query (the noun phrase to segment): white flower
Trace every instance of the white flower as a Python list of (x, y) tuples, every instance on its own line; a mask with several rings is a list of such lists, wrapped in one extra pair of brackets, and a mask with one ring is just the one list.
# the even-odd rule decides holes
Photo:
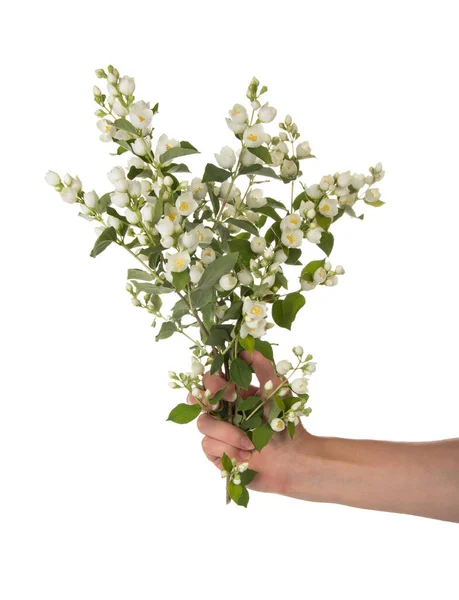
[(238, 467), (239, 474), (240, 473), (245, 472), (248, 468), (248, 464), (246, 461), (245, 463), (241, 463)]
[(301, 283), (301, 287), (303, 291), (309, 291), (314, 290), (317, 284), (314, 282), (310, 282), (305, 280), (301, 280), (300, 283)]
[(247, 199), (247, 204), (249, 208), (253, 209), (262, 207), (266, 205), (267, 201), (263, 194), (263, 190), (258, 188), (250, 189)]
[(297, 145), (296, 150), (296, 155), (298, 159), (303, 159), (308, 157), (311, 153), (311, 148), (308, 142), (306, 141)]
[(252, 251), (258, 254), (259, 254), (263, 253), (266, 247), (266, 240), (262, 237), (254, 236), (251, 241), (251, 247)]
[(125, 214), (126, 218), (130, 224), (136, 224), (140, 221), (138, 214), (134, 211), (128, 208), (126, 208), (126, 210)]
[(185, 192), (178, 197), (176, 203), (176, 207), (179, 214), (183, 216), (187, 216), (194, 212), (198, 208), (198, 203), (194, 200), (192, 192)]
[(246, 167), (251, 166), (257, 162), (257, 160), (259, 160), (256, 156), (246, 149), (243, 149), (240, 156), (241, 164)]
[(273, 121), (277, 115), (277, 111), (274, 107), (270, 107), (267, 102), (259, 109), (258, 116), (259, 120), (265, 123), (269, 123)]
[(286, 360), (280, 360), (276, 365), (276, 369), (279, 375), (286, 375), (288, 371), (290, 371), (293, 367), (290, 361)]
[(244, 106), (240, 104), (235, 104), (231, 110), (229, 112), (230, 117), (233, 122), (236, 123), (242, 123), (246, 121), (247, 121), (248, 117), (247, 112)]
[(112, 111), (119, 117), (123, 117), (127, 115), (128, 111), (127, 107), (124, 106), (118, 98), (116, 98), (114, 102), (112, 107)]
[(222, 276), (219, 281), (219, 285), (223, 290), (228, 291), (232, 290), (236, 286), (238, 282), (237, 278), (233, 275), (232, 274), (229, 274)]
[(253, 282), (253, 278), (252, 274), (247, 270), (245, 269), (238, 272), (237, 275), (239, 282), (243, 285), (250, 286)]
[(216, 305), (215, 309), (215, 313), (217, 317), (221, 319), (224, 315), (226, 312), (228, 308), (227, 304), (224, 302), (221, 304)]
[(204, 225), (200, 224), (193, 230), (197, 233), (198, 237), (198, 242), (201, 244), (208, 244), (212, 241), (214, 234), (212, 230), (208, 228), (207, 229)]
[(345, 272), (344, 268), (340, 265), (339, 265), (335, 267), (335, 272), (337, 275), (341, 275), (345, 274)]
[(269, 392), (273, 390), (274, 385), (272, 380), (268, 380), (264, 385), (264, 391)]
[(353, 193), (354, 194), (347, 194), (339, 198), (339, 202), (340, 206), (346, 205), (351, 206), (354, 204), (357, 198), (357, 194)]
[(196, 200), (201, 200), (206, 196), (208, 189), (206, 184), (204, 184), (200, 178), (194, 178), (192, 181), (190, 186), (193, 197)]
[(303, 233), (300, 229), (292, 230), (286, 229), (282, 234), (281, 240), (283, 245), (290, 248), (296, 248), (301, 246), (303, 238)]
[(142, 192), (142, 187), (140, 181), (136, 180), (133, 180), (128, 182), (128, 191), (129, 195), (133, 198), (139, 198)]
[(131, 106), (130, 111), (130, 118), (132, 125), (136, 128), (140, 128), (144, 131), (147, 130), (153, 118), (153, 112), (150, 108), (150, 104), (143, 101), (139, 101)]
[(350, 184), (351, 180), (351, 175), (349, 171), (339, 174), (337, 181), (337, 185), (340, 187), (346, 187)]
[(275, 275), (271, 274), (262, 279), (262, 284), (267, 286), (269, 288), (274, 285), (275, 281)]
[(144, 156), (148, 154), (151, 148), (151, 139), (147, 137), (143, 138), (137, 138), (133, 144), (132, 147), (134, 153), (140, 156)]
[(179, 243), (186, 249), (189, 251), (194, 251), (198, 245), (199, 239), (197, 232), (193, 229), (192, 231), (186, 232), (181, 235), (179, 239)]
[(177, 272), (181, 272), (185, 271), (188, 267), (190, 263), (190, 256), (188, 252), (182, 251), (184, 252), (178, 252), (172, 255), (166, 254), (167, 261), (166, 268), (170, 273)]
[(201, 260), (205, 265), (209, 264), (214, 261), (216, 257), (215, 252), (212, 248), (208, 247), (208, 248), (203, 249), (201, 253)]
[(219, 154), (215, 154), (215, 157), (220, 167), (227, 169), (232, 169), (232, 168), (236, 162), (236, 156), (234, 150), (228, 146), (223, 146)]
[(125, 178), (125, 172), (123, 168), (119, 166), (116, 166), (111, 169), (107, 175), (108, 178), (111, 183), (114, 184), (120, 179), (124, 180)]
[(318, 284), (320, 284), (324, 283), (327, 277), (327, 273), (325, 269), (323, 267), (319, 267), (314, 273), (313, 278), (314, 282)]
[(180, 145), (179, 141), (172, 139), (168, 138), (167, 134), (162, 134), (159, 138), (157, 144), (155, 153), (155, 157), (159, 160), (161, 155), (172, 148), (177, 147)]
[(168, 235), (166, 236), (165, 236), (160, 239), (160, 243), (164, 248), (168, 249), (172, 247), (174, 243), (172, 236)]
[(94, 190), (87, 192), (84, 193), (84, 203), (85, 203), (87, 207), (94, 209), (97, 207), (99, 201), (99, 197), (98, 196)]
[(318, 227), (314, 227), (316, 228), (311, 227), (306, 233), (306, 237), (309, 242), (317, 244), (320, 243), (322, 233), (322, 229)]
[(243, 322), (240, 330), (240, 334), (242, 338), (248, 337), (246, 335), (250, 335), (257, 339), (262, 337), (266, 332), (266, 322), (263, 318), (258, 320), (252, 320)]
[(305, 371), (309, 373), (314, 373), (316, 370), (316, 363), (314, 362), (310, 362), (305, 365), (304, 370)]
[(152, 204), (146, 203), (141, 210), (141, 213), (143, 221), (148, 222), (152, 222), (154, 217), (154, 207)]
[(302, 346), (298, 345), (292, 349), (292, 350), (294, 354), (298, 357), (300, 357), (304, 354), (304, 350)]
[(70, 204), (72, 204), (76, 201), (77, 195), (76, 191), (72, 188), (68, 187), (63, 189), (60, 193), (61, 199)]
[(265, 133), (262, 125), (258, 124), (246, 128), (244, 132), (243, 137), (245, 143), (247, 147), (251, 148), (258, 147), (265, 141)]
[(115, 127), (106, 120), (101, 118), (97, 123), (98, 129), (102, 132), (99, 138), (102, 142), (107, 142), (111, 141), (116, 131)]
[(156, 229), (161, 236), (169, 236), (173, 233), (174, 229), (174, 225), (172, 221), (167, 217), (162, 217), (155, 226)]
[(57, 186), (61, 184), (61, 180), (59, 175), (55, 172), (51, 171), (48, 171), (45, 177), (46, 182), (50, 185), (53, 186)]
[(280, 149), (276, 148), (275, 148), (270, 151), (273, 166), (280, 166), (282, 162), (284, 159), (284, 154)]
[(171, 205), (172, 204), (166, 204), (164, 209), (165, 215), (173, 224), (174, 228), (174, 231), (179, 231), (181, 227), (180, 226), (180, 218), (179, 213), (176, 207)]
[(195, 357), (192, 357), (191, 372), (192, 370), (193, 375), (198, 376), (203, 374), (204, 372), (204, 367), (200, 361)]
[(259, 301), (253, 301), (250, 297), (245, 297), (243, 303), (243, 307), (242, 311), (245, 316), (247, 321), (247, 317), (253, 321), (260, 320), (265, 318), (267, 314), (267, 308), (266, 303)]
[(107, 219), (107, 223), (108, 227), (112, 227), (116, 230), (119, 231), (121, 227), (122, 223), (120, 220), (115, 217), (111, 216), (108, 216)]
[(379, 200), (381, 196), (381, 194), (378, 188), (371, 188), (366, 191), (365, 196), (366, 201), (371, 203)]
[(146, 166), (145, 162), (140, 158), (136, 156), (134, 156), (129, 159), (127, 164), (128, 168), (128, 172), (129, 171), (131, 167), (135, 167), (137, 169), (144, 169)]
[(202, 263), (198, 261), (194, 265), (190, 267), (190, 278), (192, 283), (197, 284), (200, 280), (204, 272), (204, 267)]
[(132, 95), (135, 89), (135, 82), (134, 78), (126, 76), (123, 76), (120, 80), (118, 84), (118, 88), (121, 93), (126, 96)]
[(365, 182), (365, 175), (363, 174), (353, 174), (350, 181), (350, 185), (356, 190), (360, 189), (364, 186)]
[(318, 208), (320, 213), (325, 216), (330, 218), (335, 216), (338, 212), (338, 202), (336, 198), (325, 197), (321, 201)]
[(286, 178), (292, 179), (296, 177), (298, 170), (296, 163), (290, 160), (286, 159), (282, 162), (281, 169), (281, 175)]
[(308, 380), (305, 378), (298, 378), (291, 382), (290, 386), (293, 391), (298, 394), (306, 394), (308, 391)]
[(281, 231), (288, 230), (294, 230), (298, 229), (301, 225), (301, 219), (300, 215), (296, 213), (292, 213), (283, 218), (280, 224)]
[(337, 276), (335, 275), (332, 276), (327, 278), (325, 285), (331, 287), (336, 286), (339, 282), (339, 280)]
[(286, 261), (288, 257), (288, 256), (283, 250), (279, 250), (275, 252), (274, 258), (275, 262), (280, 263), (282, 263)]
[(306, 192), (308, 196), (309, 197), (313, 199), (318, 199), (322, 197), (323, 196), (323, 192), (317, 184), (308, 187), (306, 187)]
[(247, 122), (241, 122), (241, 123), (232, 119), (226, 118), (226, 122), (228, 126), (233, 132), (236, 135), (243, 133), (247, 126)]
[(273, 430), (279, 432), (283, 431), (285, 428), (285, 424), (283, 420), (279, 418), (275, 418), (271, 420), (270, 425)]

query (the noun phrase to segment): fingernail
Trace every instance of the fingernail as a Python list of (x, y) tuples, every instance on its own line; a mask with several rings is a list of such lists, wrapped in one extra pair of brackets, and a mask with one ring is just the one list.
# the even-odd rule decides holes
[(241, 445), (248, 450), (252, 450), (256, 448), (255, 447), (253, 443), (251, 442), (249, 438), (245, 437), (242, 439)]
[(239, 455), (240, 459), (246, 461), (250, 459), (251, 457), (252, 456), (250, 452), (241, 450), (239, 453)]

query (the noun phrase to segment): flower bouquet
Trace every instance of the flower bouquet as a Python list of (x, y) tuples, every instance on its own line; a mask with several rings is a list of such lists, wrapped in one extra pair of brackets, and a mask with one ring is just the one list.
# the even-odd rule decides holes
[[(80, 178), (48, 171), (46, 180), (68, 204), (78, 204), (80, 217), (96, 223), (98, 236), (90, 255), (94, 258), (113, 244), (123, 248), (133, 258), (133, 268), (128, 270), (126, 288), (133, 304), (153, 316), (157, 341), (181, 334), (191, 345), (191, 371), (181, 373), (169, 372), (171, 389), (187, 389), (194, 403), (180, 403), (169, 413), (169, 420), (181, 424), (193, 421), (203, 410), (244, 430), (259, 453), (275, 434), (294, 436), (301, 417), (309, 415), (308, 377), (316, 370), (312, 357), (299, 346), (294, 347), (295, 364), (283, 359), (276, 363), (280, 384), (269, 381), (255, 394), (251, 385), (252, 367), (240, 357), (241, 351), (258, 352), (274, 363), (273, 347), (264, 335), (275, 325), (289, 330), (305, 301), (305, 294), (318, 286), (334, 287), (345, 270), (340, 266), (332, 267), (328, 258), (335, 244), (331, 228), (344, 215), (359, 219), (354, 208), (359, 201), (375, 208), (382, 205), (379, 189), (373, 186), (385, 175), (379, 162), (367, 175), (348, 171), (326, 175), (317, 183), (308, 185), (300, 179), (306, 161), (315, 158), (307, 141), (301, 141), (297, 125), (288, 114), (271, 136), (264, 128), (276, 118), (277, 110), (261, 99), (268, 90), (254, 77), (247, 88), (248, 105), (234, 104), (226, 120), (239, 148), (224, 146), (199, 177), (192, 177), (183, 159), (199, 151), (189, 142), (154, 134), (153, 122), (159, 106), (134, 98), (135, 81), (111, 66), (96, 71), (97, 77), (106, 81), (107, 91), (93, 87), (100, 140), (114, 145), (114, 157), (129, 156), (125, 167), (115, 165), (107, 175), (112, 189), (101, 195), (92, 190), (84, 191)], [(257, 474), (224, 454), (222, 458), (222, 476), (226, 478), (227, 499), (246, 507), (249, 499), (247, 486)], [(204, 388), (203, 377), (205, 370), (222, 375), (226, 383), (215, 395)], [(285, 197), (275, 199), (266, 193), (266, 184), (274, 180), (285, 184)]]

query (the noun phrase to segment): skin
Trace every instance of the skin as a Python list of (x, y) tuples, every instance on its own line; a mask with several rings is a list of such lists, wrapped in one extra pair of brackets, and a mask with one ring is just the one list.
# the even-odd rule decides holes
[[(404, 443), (369, 440), (357, 440), (315, 436), (306, 431), (301, 423), (297, 426), (294, 440), (290, 440), (286, 430), (274, 434), (269, 444), (258, 454), (245, 433), (231, 424), (217, 420), (205, 412), (197, 420), (198, 430), (203, 434), (202, 447), (207, 458), (221, 470), (221, 457), (224, 452), (239, 462), (247, 462), (258, 474), (248, 488), (252, 490), (273, 493), (310, 501), (333, 503), (368, 509), (408, 514), (455, 522), (459, 522), (459, 438), (432, 442)], [(244, 352), (239, 355), (251, 365), (259, 382), (259, 387), (252, 386), (244, 395), (263, 394), (264, 384), (270, 379), (276, 388), (280, 381), (272, 363), (255, 350), (252, 355)], [(213, 395), (227, 384), (221, 376), (205, 373), (204, 385)], [(224, 398), (230, 400), (234, 395), (234, 389), (228, 388)], [(192, 403), (197, 401), (189, 394), (188, 402)]]

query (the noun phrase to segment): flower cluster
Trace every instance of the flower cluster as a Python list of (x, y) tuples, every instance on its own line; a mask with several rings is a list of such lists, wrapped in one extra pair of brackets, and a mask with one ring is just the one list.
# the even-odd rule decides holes
[[(153, 125), (160, 106), (136, 98), (136, 81), (111, 66), (96, 71), (97, 77), (107, 85), (105, 90), (95, 85), (93, 92), (100, 141), (111, 144), (118, 163), (109, 170), (107, 188), (102, 194), (84, 187), (79, 177), (48, 172), (45, 180), (57, 191), (64, 202), (78, 206), (80, 216), (96, 225), (97, 238), (91, 253), (94, 258), (113, 244), (128, 252), (135, 263), (128, 271), (126, 288), (134, 306), (144, 309), (153, 319), (156, 342), (178, 334), (188, 339), (193, 354), (191, 372), (170, 374), (172, 389), (185, 389), (196, 397), (197, 405), (178, 404), (169, 415), (170, 420), (182, 424), (195, 419), (202, 409), (243, 429), (260, 452), (273, 434), (286, 428), (292, 438), (301, 416), (308, 416), (308, 378), (316, 366), (300, 347), (293, 349), (299, 363), (294, 367), (285, 359), (275, 365), (283, 381), (277, 389), (268, 381), (262, 395), (247, 397), (253, 371), (239, 356), (242, 349), (259, 352), (274, 363), (274, 349), (265, 335), (275, 325), (289, 330), (305, 302), (305, 293), (319, 286), (334, 287), (345, 270), (340, 266), (332, 267), (329, 257), (334, 247), (333, 225), (344, 215), (361, 219), (355, 212), (356, 205), (383, 206), (379, 189), (375, 185), (385, 176), (380, 162), (365, 175), (348, 171), (326, 175), (317, 183), (306, 183), (302, 175), (308, 160), (314, 159), (309, 141), (301, 140), (298, 126), (289, 114), (275, 126), (277, 110), (262, 98), (268, 89), (253, 77), (246, 92), (247, 101), (233, 104), (226, 121), (236, 146), (225, 144), (201, 173), (193, 175), (185, 161), (199, 152), (191, 143), (162, 133), (157, 135)], [(243, 472), (231, 463), (228, 473), (228, 494), (238, 503), (247, 505), (247, 475), (237, 483)], [(205, 390), (202, 377), (205, 369), (221, 374), (235, 390), (233, 396), (219, 392), (213, 396)], [(283, 182), (286, 193), (275, 199), (265, 188), (269, 181)], [(296, 267), (293, 289), (290, 273)], [(269, 404), (268, 420), (264, 407)]]

